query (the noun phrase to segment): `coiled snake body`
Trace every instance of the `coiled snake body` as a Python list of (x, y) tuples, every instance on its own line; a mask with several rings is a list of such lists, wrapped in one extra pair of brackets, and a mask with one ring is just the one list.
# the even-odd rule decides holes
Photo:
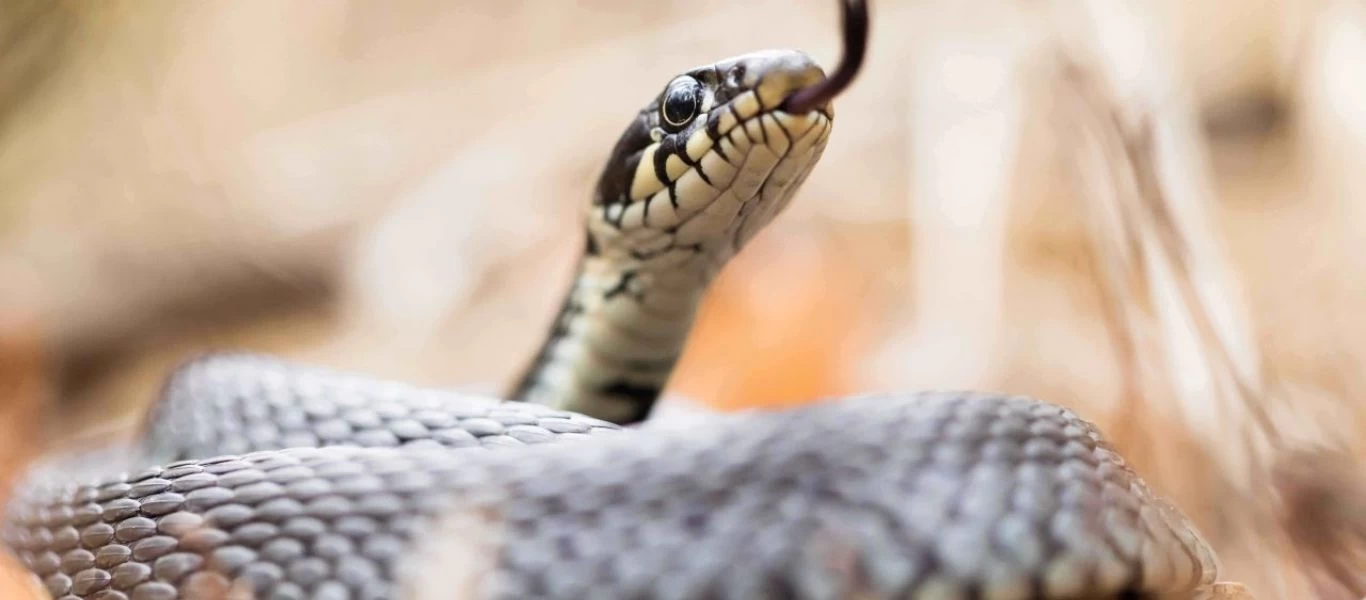
[(586, 251), (562, 312), (510, 402), (429, 390), (244, 355), (210, 356), (174, 373), (136, 446), (110, 453), (81, 484), (69, 469), (38, 469), (17, 491), (3, 539), (55, 599), (154, 600), (181, 598), (361, 599), (420, 598), (1087, 598), (1190, 595), (1215, 581), (1215, 557), (1182, 515), (1149, 491), (1092, 426), (1066, 409), (1027, 398), (957, 392), (849, 398), (791, 411), (717, 416), (688, 427), (618, 427), (644, 419), (673, 367), (706, 283), (745, 242), (782, 210), (819, 158), (831, 129), (830, 93), (810, 91), (849, 83), (845, 68), (829, 79), (802, 53), (771, 50), (724, 61), (679, 75), (633, 121), (613, 150), (589, 212)]

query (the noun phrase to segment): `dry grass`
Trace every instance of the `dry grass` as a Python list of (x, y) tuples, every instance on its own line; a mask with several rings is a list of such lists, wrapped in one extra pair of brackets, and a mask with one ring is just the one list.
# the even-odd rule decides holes
[[(1359, 177), (1366, 155), (1366, 89), (1355, 74), (1366, 61), (1366, 10), (1359, 2), (1058, 0), (1051, 2), (877, 1), (868, 69), (840, 105), (832, 144), (800, 200), (718, 280), (673, 388), (714, 407), (784, 406), (872, 388), (964, 387), (1029, 393), (1078, 408), (1103, 426), (1144, 474), (1195, 518), (1222, 555), (1226, 578), (1246, 582), (1259, 598), (1362, 597), (1363, 482), (1344, 475), (1365, 458), (1366, 263), (1356, 259), (1366, 222)], [(834, 5), (826, 1), (575, 3), (540, 0), (499, 8), (417, 0), (383, 11), (367, 3), (289, 4), (8, 3), (0, 15), (0, 253), (40, 276), (32, 285), (6, 277), (6, 291), (23, 288), (46, 315), (43, 339), (62, 367), (57, 380), (70, 423), (91, 423), (141, 406), (169, 366), (201, 347), (246, 347), (433, 384), (497, 384), (516, 372), (548, 320), (578, 248), (574, 220), (603, 154), (630, 113), (681, 67), (765, 46), (799, 46), (825, 61), (835, 56)], [(9, 392), (10, 427), (35, 419), (33, 393)]]

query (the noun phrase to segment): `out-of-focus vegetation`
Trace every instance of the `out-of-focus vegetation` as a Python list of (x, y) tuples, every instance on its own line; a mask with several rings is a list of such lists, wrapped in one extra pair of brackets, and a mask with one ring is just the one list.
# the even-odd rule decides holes
[[(1359, 598), (1366, 593), (1362, 461), (1366, 454), (1366, 261), (1359, 259), (1366, 234), (1366, 5), (1346, 0), (879, 1), (867, 69), (837, 107), (836, 130), (823, 161), (789, 211), (732, 264), (716, 284), (672, 392), (717, 409), (790, 405), (857, 391), (958, 387), (1023, 392), (1075, 407), (1100, 424), (1148, 479), (1196, 520), (1223, 556), (1225, 579), (1243, 581), (1261, 598)], [(577, 218), (604, 155), (630, 116), (677, 71), (762, 47), (798, 47), (829, 63), (838, 53), (835, 3), (824, 0), (520, 2), (147, 3), (8, 1), (0, 9), (0, 274), (0, 338), (4, 426), (27, 432), (45, 405), (50, 435), (133, 413), (150, 400), (167, 370), (191, 353), (210, 348), (246, 348), (426, 383), (497, 388), (520, 368), (550, 319), (579, 247)], [(14, 468), (44, 441), (3, 434)]]

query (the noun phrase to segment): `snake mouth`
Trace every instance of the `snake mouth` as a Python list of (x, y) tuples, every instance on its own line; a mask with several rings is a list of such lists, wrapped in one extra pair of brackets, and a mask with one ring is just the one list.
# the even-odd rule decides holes
[[(817, 63), (805, 53), (779, 50), (759, 52), (744, 56), (744, 64), (756, 65), (756, 71), (746, 85), (759, 102), (758, 112), (770, 114), (785, 113), (792, 116), (800, 116), (818, 113), (833, 119), (832, 95), (820, 91), (828, 89), (831, 80)], [(819, 96), (814, 96), (809, 100), (794, 103), (793, 98), (801, 100), (803, 96), (811, 96), (814, 92), (820, 92)], [(732, 103), (743, 98), (743, 92), (738, 97), (729, 99)], [(746, 113), (745, 117), (755, 116)]]
[(860, 70), (865, 57), (869, 34), (869, 18), (866, 0), (845, 0), (841, 5), (841, 26), (843, 37), (843, 56), (833, 75), (819, 82), (799, 90), (786, 98), (780, 108), (786, 112), (801, 113), (828, 106), (831, 100), (849, 87)]

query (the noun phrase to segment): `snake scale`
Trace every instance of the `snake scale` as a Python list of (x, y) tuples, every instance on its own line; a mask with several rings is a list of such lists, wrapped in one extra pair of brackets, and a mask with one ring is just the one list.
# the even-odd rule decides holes
[(765, 50), (693, 69), (673, 79), (632, 121), (612, 151), (589, 208), (585, 249), (576, 277), (550, 333), (508, 401), (422, 388), (247, 354), (209, 355), (174, 372), (134, 443), (71, 459), (55, 457), (31, 470), (8, 510), (2, 539), (52, 597), (64, 600), (498, 598), (934, 598), (1029, 599), (1191, 597), (1210, 587), (1217, 575), (1216, 556), (1180, 512), (1151, 491), (1091, 424), (1065, 408), (1025, 397), (953, 392), (851, 397), (788, 410), (710, 416), (684, 426), (646, 418), (673, 368), (707, 283), (754, 234), (781, 212), (819, 159), (834, 122), (829, 100), (849, 83), (862, 58), (867, 26), (866, 5), (845, 3), (846, 57), (830, 78), (802, 52)]

